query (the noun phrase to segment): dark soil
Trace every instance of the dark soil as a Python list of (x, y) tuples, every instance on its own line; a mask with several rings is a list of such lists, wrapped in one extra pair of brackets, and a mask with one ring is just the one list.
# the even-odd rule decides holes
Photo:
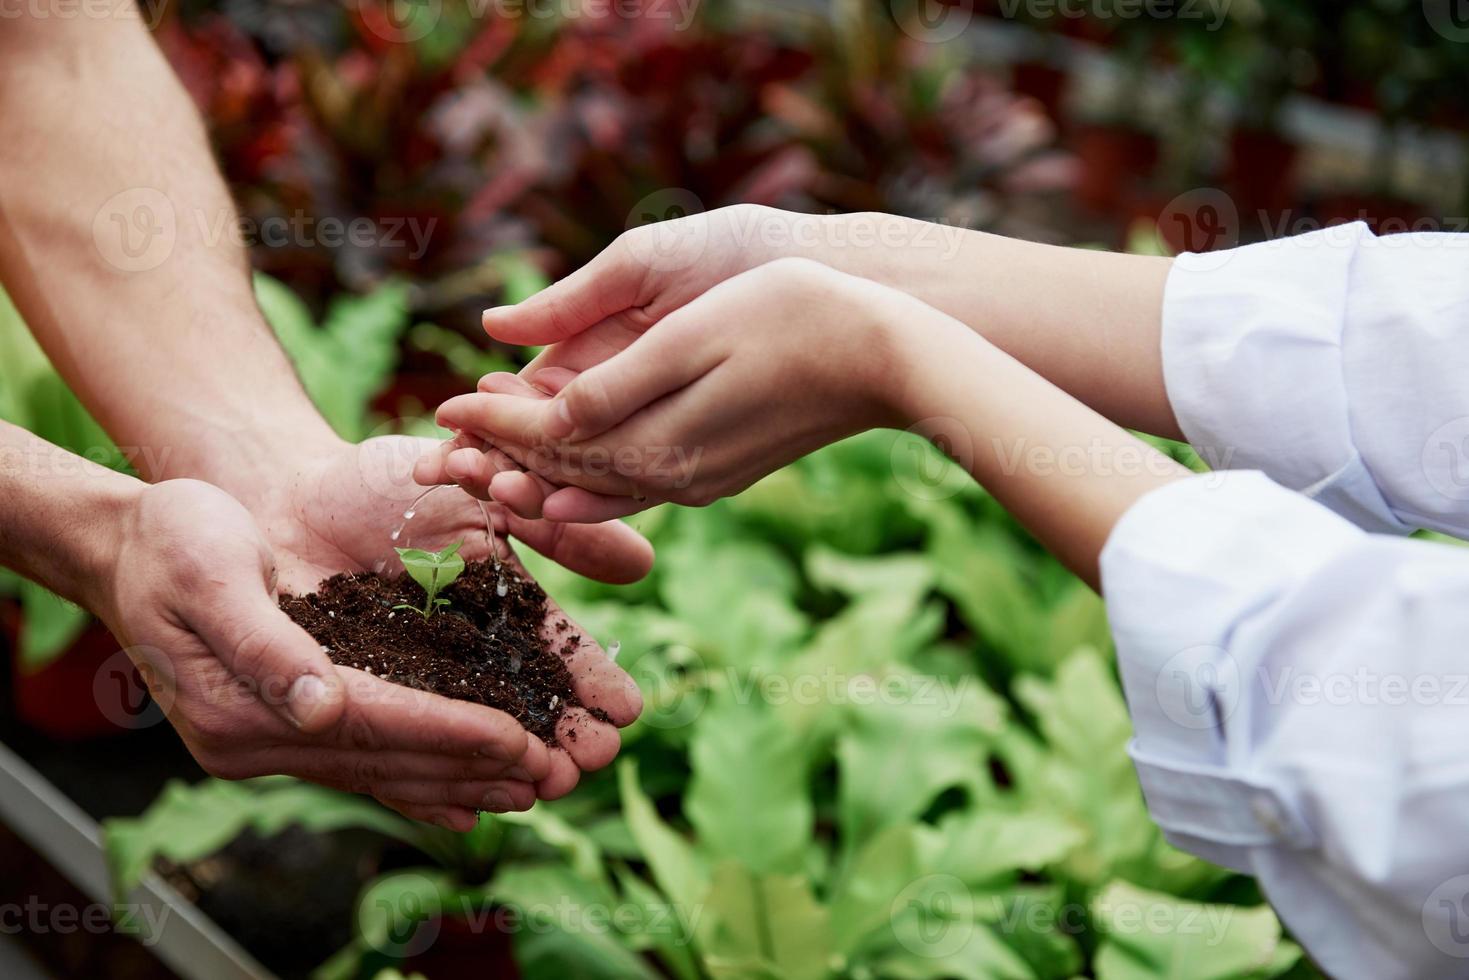
[(281, 597), (281, 608), (327, 649), (328, 656), (338, 665), (356, 668), (406, 686), (503, 710), (548, 744), (555, 744), (557, 720), (568, 706), (582, 707), (572, 690), (572, 678), (562, 658), (576, 650), (581, 638), (562, 624), (555, 634), (559, 652), (541, 635), (546, 613), (546, 596), (539, 586), (507, 566), (484, 561), (469, 563), (460, 578), (440, 594), (451, 602), (427, 619), (415, 611), (393, 608), (403, 603), (422, 608), (425, 591), (407, 575), (391, 578), (376, 573), (340, 574), (326, 580), (315, 594)]

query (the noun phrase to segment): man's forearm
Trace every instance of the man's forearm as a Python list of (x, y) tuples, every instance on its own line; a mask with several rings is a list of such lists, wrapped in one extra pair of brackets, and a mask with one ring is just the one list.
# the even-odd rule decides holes
[[(866, 240), (833, 230), (819, 258), (828, 264), (899, 289), (965, 323), (996, 346), (1097, 411), (1120, 424), (1170, 438), (1182, 438), (1164, 387), (1160, 341), (1163, 291), (1171, 260), (1033, 243), (888, 215), (861, 214), (823, 217), (824, 222), (870, 222), (874, 227)], [(896, 244), (862, 247), (859, 241)]]
[(110, 579), (110, 560), (117, 552), (128, 510), (132, 507), (142, 486), (138, 481), (61, 450), (8, 423), (0, 422), (0, 564), (36, 581), (63, 596), (96, 611)]
[(254, 302), (246, 256), (235, 235), (237, 216), (213, 160), (196, 110), (137, 17), (30, 17), (7, 22), (0, 44), (7, 77), (0, 89), (0, 278), (58, 369), (118, 443), (149, 450), (134, 461), (149, 481), (188, 475), (225, 483), (246, 474), (266, 472), (283, 445), (325, 444), (334, 437), (311, 405)]

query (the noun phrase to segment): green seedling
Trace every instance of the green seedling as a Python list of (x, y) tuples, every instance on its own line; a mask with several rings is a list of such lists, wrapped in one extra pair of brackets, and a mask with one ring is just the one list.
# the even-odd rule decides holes
[(438, 552), (433, 552), (412, 548), (395, 548), (407, 572), (425, 591), (426, 599), (423, 608), (407, 604), (396, 605), (394, 609), (407, 609), (417, 612), (427, 620), (440, 607), (450, 605), (449, 600), (439, 597), (439, 593), (455, 581), (465, 569), (465, 560), (457, 554), (463, 544), (462, 540)]

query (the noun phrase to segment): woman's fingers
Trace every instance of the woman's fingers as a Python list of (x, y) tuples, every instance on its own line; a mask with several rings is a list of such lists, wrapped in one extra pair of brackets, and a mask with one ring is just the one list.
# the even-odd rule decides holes
[(523, 345), (540, 345), (557, 343), (575, 335), (620, 311), (639, 305), (648, 270), (621, 238), (579, 269), (518, 304), (484, 310), (482, 324), (490, 336), (508, 343)]
[(651, 544), (633, 528), (616, 521), (599, 524), (562, 524), (552, 521), (523, 519), (513, 514), (506, 514), (509, 534), (546, 557), (572, 571), (609, 584), (625, 584), (641, 580), (651, 570), (654, 554)]
[(488, 484), (489, 496), (521, 518), (533, 520), (543, 518), (542, 505), (546, 497), (556, 489), (553, 485), (538, 476), (519, 470), (496, 473)]
[(581, 372), (565, 367), (556, 366), (538, 369), (529, 375), (527, 379), (534, 388), (549, 395), (554, 396), (564, 389)]
[(541, 513), (546, 519), (569, 524), (598, 524), (629, 516), (656, 505), (660, 501), (645, 497), (641, 499), (636, 498), (601, 494), (578, 487), (566, 487), (557, 490), (544, 497), (541, 503)]
[(682, 316), (691, 306), (671, 315), (623, 351), (571, 378), (551, 402), (537, 406), (542, 416), (537, 430), (543, 439), (581, 441), (600, 435), (660, 398), (687, 385), (713, 369), (726, 357), (723, 346), (713, 342), (708, 330)]

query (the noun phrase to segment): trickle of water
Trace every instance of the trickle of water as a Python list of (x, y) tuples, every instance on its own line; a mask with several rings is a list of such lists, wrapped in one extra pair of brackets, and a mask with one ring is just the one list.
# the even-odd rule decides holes
[[(408, 522), (417, 515), (419, 506), (428, 495), (440, 490), (457, 489), (446, 484), (427, 488), (411, 501), (403, 513), (403, 520), (390, 535), (391, 541), (396, 542), (401, 538)], [(485, 501), (476, 501), (484, 518), (486, 538), (492, 560), (498, 569), (500, 563), (497, 551), (492, 521)]]
[(497, 580), (496, 593), (498, 597), (503, 598), (508, 594), (508, 584), (502, 576)]
[(485, 523), (486, 538), (492, 561), (498, 570), (500, 564), (492, 520), (486, 502), (482, 500), (477, 500), (478, 505)]
[(620, 652), (621, 646), (620, 641), (614, 640), (606, 648), (607, 655), (610, 660), (615, 662)]

